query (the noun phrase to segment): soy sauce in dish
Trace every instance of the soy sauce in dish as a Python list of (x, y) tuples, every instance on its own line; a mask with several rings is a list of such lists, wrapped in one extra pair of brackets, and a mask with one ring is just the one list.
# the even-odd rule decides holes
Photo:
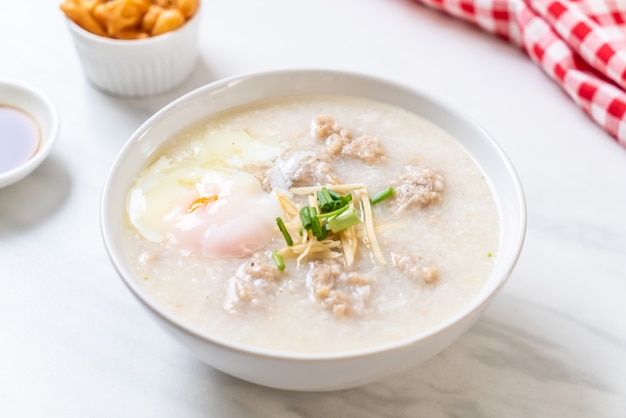
[(38, 150), (40, 142), (40, 131), (39, 127), (32, 117), (23, 111), (14, 107), (0, 104), (0, 173), (9, 171), (17, 167), (32, 158)]

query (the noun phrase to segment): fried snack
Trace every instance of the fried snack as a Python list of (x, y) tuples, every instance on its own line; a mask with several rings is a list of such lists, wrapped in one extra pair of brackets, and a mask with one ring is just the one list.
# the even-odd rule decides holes
[(126, 30), (137, 27), (144, 15), (149, 9), (151, 2), (150, 0), (112, 0), (99, 4), (94, 8), (93, 14), (99, 22), (103, 23), (107, 33), (110, 37), (114, 37), (123, 30)]
[(141, 39), (151, 36), (156, 36), (182, 27), (189, 19), (195, 15), (199, 7), (200, 0), (64, 0), (60, 7), (67, 17), (86, 30), (97, 35), (118, 39)]
[(145, 39), (149, 37), (150, 36), (147, 32), (131, 28), (129, 29), (123, 29), (119, 31), (116, 35), (117, 40), (118, 39), (130, 40), (137, 39)]
[(91, 10), (94, 2), (71, 0), (66, 0), (60, 7), (67, 17), (86, 30), (100, 36), (107, 36), (107, 34), (100, 24), (91, 13)]
[(150, 33), (160, 13), (165, 9), (161, 6), (156, 4), (152, 4), (145, 15), (143, 17), (141, 24), (141, 29), (146, 32)]
[(199, 0), (175, 0), (175, 4), (176, 8), (182, 12), (183, 16), (187, 19), (191, 18), (196, 12), (199, 6)]
[(157, 17), (153, 27), (152, 28), (150, 34), (151, 36), (155, 36), (177, 29), (182, 26), (183, 26), (186, 20), (181, 11), (177, 9), (166, 9), (161, 12)]

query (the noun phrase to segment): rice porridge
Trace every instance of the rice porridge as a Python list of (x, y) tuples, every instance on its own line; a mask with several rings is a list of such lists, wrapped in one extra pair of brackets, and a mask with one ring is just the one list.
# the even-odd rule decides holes
[(335, 352), (376, 346), (406, 338), (438, 325), (468, 305), (483, 287), (492, 270), (500, 242), (500, 221), (492, 190), (474, 160), (442, 129), (403, 109), (367, 99), (343, 96), (294, 96), (263, 101), (214, 115), (169, 140), (135, 181), (127, 194), (124, 250), (131, 261), (139, 284), (156, 302), (184, 322), (206, 334), (246, 345), (291, 352)]

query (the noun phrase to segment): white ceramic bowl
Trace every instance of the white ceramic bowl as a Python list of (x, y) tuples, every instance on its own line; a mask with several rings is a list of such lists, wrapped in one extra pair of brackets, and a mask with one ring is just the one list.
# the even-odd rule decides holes
[[(31, 117), (38, 126), (40, 131), (40, 143), (34, 155), (22, 164), (8, 171), (0, 172), (0, 188), (14, 183), (24, 178), (36, 169), (50, 153), (53, 146), (57, 139), (59, 128), (59, 116), (56, 107), (44, 93), (33, 87), (16, 81), (0, 80), (0, 106), (11, 106), (24, 112)], [(4, 152), (0, 148), (0, 153)]]
[[(469, 328), (507, 280), (520, 254), (526, 230), (526, 212), (522, 188), (513, 167), (497, 143), (477, 125), (438, 102), (412, 89), (390, 82), (361, 75), (328, 71), (302, 71), (294, 70), (245, 75), (216, 82), (195, 90), (170, 104), (155, 114), (134, 133), (123, 148), (113, 165), (102, 196), (101, 224), (104, 241), (112, 262), (126, 285), (154, 319), (172, 336), (204, 362), (226, 373), (254, 383), (281, 389), (318, 391), (348, 388), (368, 383), (406, 369), (426, 360), (445, 348)], [(449, 132), (472, 154), (492, 183), (501, 217), (501, 245), (494, 270), (485, 287), (471, 304), (444, 323), (424, 333), (393, 343), (378, 347), (334, 354), (305, 354), (278, 352), (236, 344), (202, 333), (177, 319), (150, 299), (134, 281), (129, 263), (121, 249), (122, 230), (125, 222), (125, 198), (129, 185), (160, 145), (183, 128), (215, 112), (260, 99), (285, 95), (314, 93), (346, 94), (374, 99), (402, 107), (424, 117)]]
[(127, 40), (111, 39), (93, 34), (85, 30), (69, 19), (66, 19), (77, 53), (87, 78), (94, 86), (107, 93), (117, 96), (139, 98), (164, 93), (178, 86), (188, 78), (195, 67), (199, 56), (198, 39), (202, 6), (200, 6), (193, 17), (177, 30), (153, 37), (136, 40)]

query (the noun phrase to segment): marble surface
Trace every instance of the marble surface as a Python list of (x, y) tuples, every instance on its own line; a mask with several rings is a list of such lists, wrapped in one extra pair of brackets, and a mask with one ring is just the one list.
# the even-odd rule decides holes
[[(85, 79), (56, 0), (2, 1), (0, 15), (0, 77), (27, 82), (45, 91), (57, 105), (62, 118), (60, 138), (50, 157), (28, 178), (0, 192), (0, 417), (311, 417), (626, 417), (626, 148), (621, 147), (578, 109), (568, 97), (518, 49), (473, 27), (406, 0), (325, 0), (309, 1), (269, 0), (205, 0), (200, 46), (202, 58), (191, 78), (173, 92), (148, 99), (132, 100), (111, 97), (97, 91)], [(158, 329), (124, 287), (107, 258), (99, 232), (99, 199), (105, 176), (124, 141), (148, 117), (171, 100), (196, 87), (220, 78), (250, 71), (302, 67), (352, 70), (387, 78), (418, 88), (462, 110), (486, 128), (503, 146), (519, 172), (527, 197), (529, 221), (526, 245), (518, 265), (502, 292), (472, 329), (444, 352), (410, 371), (364, 387), (331, 393), (294, 393), (263, 388), (226, 376), (202, 364)]]

